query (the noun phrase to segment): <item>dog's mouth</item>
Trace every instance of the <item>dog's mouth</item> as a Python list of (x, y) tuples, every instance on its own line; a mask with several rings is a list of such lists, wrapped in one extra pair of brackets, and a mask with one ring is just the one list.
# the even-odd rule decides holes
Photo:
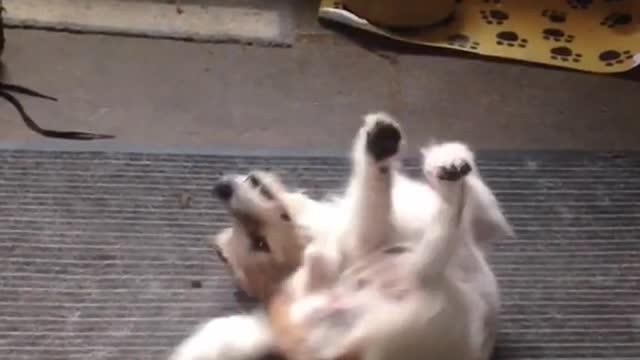
[(253, 172), (246, 175), (225, 176), (217, 182), (213, 189), (213, 194), (222, 202), (233, 219), (235, 229), (242, 232), (247, 242), (247, 250), (256, 253), (268, 253), (283, 261), (285, 251), (277, 245), (283, 239), (288, 239), (294, 236), (295, 225), (286, 206), (286, 189), (274, 174), (262, 172)]
[(252, 252), (260, 252), (269, 253), (271, 250), (266, 237), (263, 232), (264, 224), (257, 216), (249, 213), (236, 211), (231, 211), (234, 220), (241, 226), (249, 241), (249, 247)]
[(257, 252), (264, 252), (268, 253), (272, 251), (271, 250), (266, 239), (267, 238), (260, 234), (255, 234), (249, 236), (251, 246), (251, 250)]

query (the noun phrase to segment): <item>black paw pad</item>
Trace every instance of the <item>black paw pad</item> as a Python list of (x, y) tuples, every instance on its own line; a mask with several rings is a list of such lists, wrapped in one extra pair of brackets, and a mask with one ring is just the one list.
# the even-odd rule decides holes
[(457, 165), (452, 164), (447, 166), (443, 166), (438, 168), (437, 177), (442, 180), (447, 181), (456, 181), (467, 175), (471, 171), (471, 167), (468, 162), (464, 162)]
[(377, 161), (383, 160), (392, 156), (398, 152), (401, 136), (400, 130), (394, 124), (383, 122), (377, 122), (372, 129), (368, 132), (366, 142), (366, 148), (369, 154)]

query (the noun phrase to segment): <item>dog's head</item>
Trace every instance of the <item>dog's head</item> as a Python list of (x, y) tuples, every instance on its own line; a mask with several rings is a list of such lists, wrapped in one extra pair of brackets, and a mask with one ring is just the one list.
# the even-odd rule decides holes
[(303, 205), (306, 198), (301, 194), (289, 192), (274, 174), (263, 172), (254, 172), (245, 176), (227, 176), (218, 181), (213, 189), (214, 196), (223, 202), (232, 219), (232, 226), (219, 234), (215, 244), (219, 253), (229, 264), (240, 283), (241, 287), (251, 295), (261, 298), (268, 296), (269, 290), (264, 290), (265, 287), (277, 287), (283, 279), (294, 271), (300, 264), (305, 241), (295, 220), (296, 214)]

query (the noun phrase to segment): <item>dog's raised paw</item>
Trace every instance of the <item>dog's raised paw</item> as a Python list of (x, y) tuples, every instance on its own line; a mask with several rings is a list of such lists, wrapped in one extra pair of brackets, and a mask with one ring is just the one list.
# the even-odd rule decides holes
[(399, 150), (402, 138), (402, 134), (399, 125), (388, 115), (383, 113), (369, 114), (365, 119), (367, 128), (366, 139), (366, 150), (375, 161), (381, 161), (389, 158), (397, 154)]
[(440, 180), (447, 181), (458, 181), (472, 171), (474, 162), (474, 158), (473, 153), (469, 150), (467, 146), (461, 143), (452, 142), (433, 146), (423, 150), (424, 160), (424, 167), (425, 175), (429, 176), (433, 176)]

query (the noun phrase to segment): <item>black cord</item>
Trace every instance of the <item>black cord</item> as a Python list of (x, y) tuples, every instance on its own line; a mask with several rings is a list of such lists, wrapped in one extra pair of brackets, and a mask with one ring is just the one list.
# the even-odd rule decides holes
[(9, 91), (40, 98), (46, 99), (54, 101), (58, 101), (56, 98), (49, 96), (27, 88), (19, 85), (4, 83), (0, 82), (0, 91), (4, 90), (5, 91)]
[(27, 114), (19, 100), (13, 95), (8, 92), (10, 91), (30, 96), (37, 97), (53, 101), (57, 101), (57, 99), (19, 85), (9, 84), (0, 82), (0, 96), (8, 101), (18, 111), (27, 127), (33, 131), (45, 137), (65, 139), (76, 140), (86, 140), (109, 139), (116, 137), (112, 135), (98, 134), (75, 131), (62, 131), (46, 129), (41, 127)]

